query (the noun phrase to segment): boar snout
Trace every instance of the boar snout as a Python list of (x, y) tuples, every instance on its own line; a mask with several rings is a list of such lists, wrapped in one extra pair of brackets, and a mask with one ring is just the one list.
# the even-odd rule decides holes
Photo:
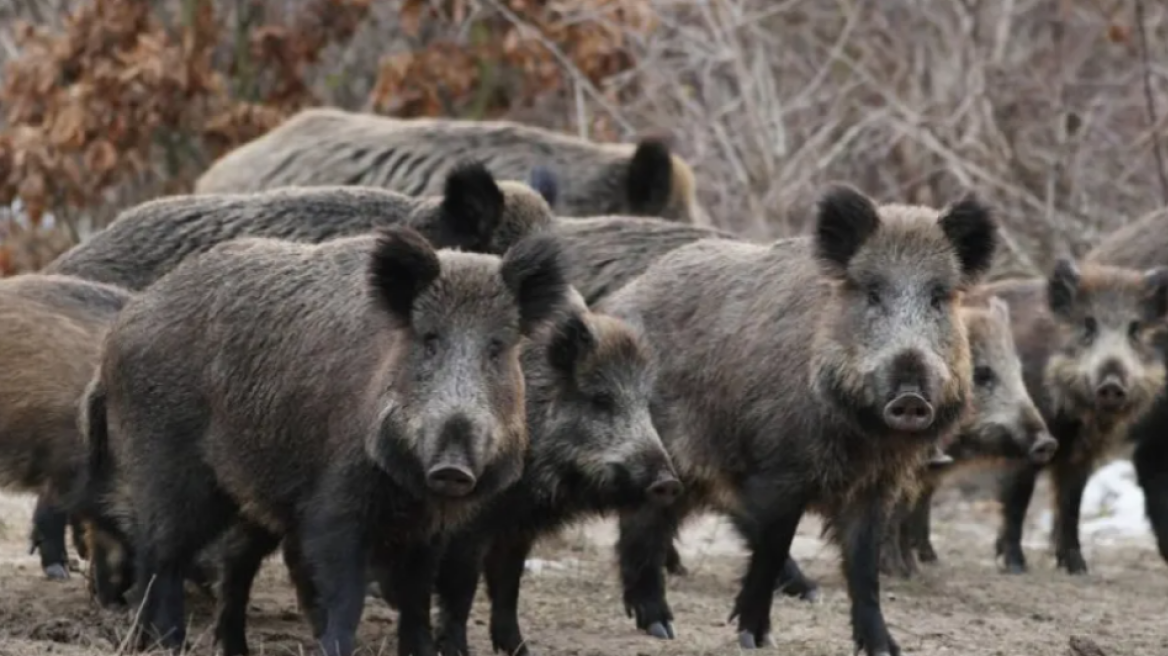
[(428, 487), (437, 494), (450, 497), (463, 497), (473, 491), (477, 481), (473, 473), (463, 465), (443, 463), (432, 467), (428, 470), (426, 479)]
[(1058, 448), (1058, 442), (1052, 436), (1047, 433), (1041, 433), (1036, 439), (1030, 449), (1028, 455), (1029, 459), (1036, 464), (1046, 464), (1052, 459)]
[(662, 506), (667, 506), (673, 503), (682, 493), (683, 487), (679, 480), (671, 473), (665, 472), (658, 476), (656, 480), (649, 485), (647, 489), (647, 493), (651, 501), (656, 504)]
[(932, 425), (934, 418), (934, 410), (932, 406), (916, 388), (904, 386), (892, 401), (886, 404), (883, 411), (883, 417), (886, 424), (894, 430), (906, 432), (917, 432), (926, 430)]
[(1122, 378), (1118, 375), (1113, 373), (1105, 376), (1095, 390), (1096, 403), (1100, 409), (1110, 411), (1121, 410), (1127, 401), (1127, 390)]
[(433, 493), (449, 497), (462, 497), (472, 493), (477, 483), (477, 478), (474, 454), (483, 452), (483, 446), (492, 438), (488, 428), (480, 425), (464, 414), (458, 414), (445, 422), (439, 435), (433, 458), (429, 460), (426, 476), (426, 484)]

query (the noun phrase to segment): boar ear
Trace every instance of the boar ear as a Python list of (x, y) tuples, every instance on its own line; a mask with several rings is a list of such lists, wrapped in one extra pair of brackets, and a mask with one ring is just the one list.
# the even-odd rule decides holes
[(1163, 320), (1168, 310), (1168, 268), (1162, 267), (1157, 267), (1144, 272), (1145, 285), (1144, 306), (1145, 317), (1150, 320), (1157, 321)]
[(987, 300), (987, 305), (992, 315), (1001, 322), (1007, 325), (1010, 323), (1010, 312), (1008, 303), (997, 295), (990, 295)]
[(1067, 313), (1073, 306), (1079, 291), (1080, 273), (1073, 260), (1066, 258), (1059, 258), (1056, 262), (1047, 282), (1047, 303), (1051, 312), (1057, 315)]
[(390, 313), (408, 322), (414, 301), (441, 273), (440, 261), (432, 245), (417, 231), (407, 226), (392, 226), (379, 230), (368, 268), (369, 283), (374, 295)]
[(626, 191), (630, 212), (635, 215), (660, 216), (668, 205), (672, 191), (673, 165), (670, 149), (665, 139), (657, 137), (652, 137), (640, 140), (629, 163), (626, 181)]
[(996, 222), (989, 207), (980, 201), (975, 194), (969, 193), (945, 209), (938, 221), (940, 227), (955, 249), (960, 263), (964, 279), (967, 284), (976, 283), (991, 267), (995, 253), (998, 239)]
[(505, 204), (505, 197), (493, 176), (481, 162), (469, 160), (458, 163), (446, 177), (440, 211), (441, 218), (445, 226), (458, 237), (457, 242), (472, 250), (480, 250), (485, 247), (502, 218)]
[(550, 364), (557, 370), (569, 376), (573, 374), (577, 365), (584, 356), (592, 352), (596, 346), (596, 339), (582, 314), (578, 312), (573, 312), (557, 323), (548, 343), (547, 356)]
[(559, 183), (556, 175), (550, 168), (544, 165), (536, 165), (530, 171), (526, 180), (526, 184), (538, 193), (550, 207), (554, 207), (558, 196)]
[(815, 245), (817, 256), (828, 266), (841, 272), (846, 270), (851, 260), (867, 240), (879, 227), (881, 223), (877, 208), (870, 198), (850, 185), (833, 183), (818, 200)]
[(504, 256), (500, 271), (502, 278), (517, 300), (520, 314), (520, 329), (523, 334), (529, 335), (554, 314), (569, 304), (569, 284), (567, 278), (567, 263), (561, 242), (552, 234), (540, 233), (523, 238), (508, 250)]

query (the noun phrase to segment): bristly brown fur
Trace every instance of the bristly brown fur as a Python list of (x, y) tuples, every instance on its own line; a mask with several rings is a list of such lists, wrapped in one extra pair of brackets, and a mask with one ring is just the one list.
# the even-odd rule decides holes
[(411, 196), (439, 193), (443, 176), (459, 163), (471, 159), (483, 161), (497, 179), (526, 180), (538, 167), (556, 180), (552, 204), (560, 216), (579, 217), (619, 214), (654, 216), (691, 223), (705, 215), (696, 198), (693, 170), (664, 140), (648, 136), (635, 143), (595, 143), (567, 134), (507, 121), (473, 121), (428, 118), (404, 119), (348, 112), (333, 108), (307, 108), (274, 129), (220, 158), (196, 182), (197, 193), (252, 192), (283, 186), (355, 185), (388, 188)]

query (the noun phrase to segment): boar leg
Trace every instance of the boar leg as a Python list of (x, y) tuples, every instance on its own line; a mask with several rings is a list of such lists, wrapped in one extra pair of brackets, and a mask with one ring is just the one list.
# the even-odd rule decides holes
[[(319, 593), (320, 612), (324, 618), (324, 628), (318, 639), (326, 656), (349, 656), (354, 652), (356, 633), (363, 610), (365, 595), (365, 574), (368, 553), (363, 538), (362, 524), (360, 518), (334, 514), (321, 508), (315, 515), (309, 517), (300, 534), (305, 564), (312, 578), (313, 586)], [(326, 506), (327, 502), (318, 499), (315, 505)]]
[(680, 555), (675, 543), (671, 543), (667, 552), (665, 562), (665, 567), (667, 572), (672, 575), (680, 577), (684, 577), (688, 575), (688, 570), (681, 561)]
[(57, 580), (69, 578), (66, 533), (69, 518), (66, 512), (58, 506), (55, 496), (47, 490), (38, 496), (32, 519), (33, 528), (30, 538), (30, 555), (39, 550), (42, 569), (47, 579)]
[(908, 520), (908, 505), (906, 500), (899, 500), (892, 509), (886, 525), (882, 533), (882, 540), (880, 548), (880, 572), (885, 575), (905, 579), (910, 577), (912, 573), (907, 560), (908, 556), (905, 552), (905, 542), (902, 538), (906, 533), (905, 525)]
[(1039, 470), (1031, 465), (1023, 465), (1004, 472), (1001, 480), (1000, 499), (1002, 503), (1003, 521), (995, 547), (996, 555), (1003, 558), (1005, 571), (1009, 573), (1021, 573), (1026, 572), (1027, 566), (1021, 543), (1025, 516), (1033, 494)]
[(786, 596), (795, 597), (808, 602), (815, 602), (819, 597), (819, 589), (817, 583), (805, 575), (792, 557), (788, 556), (784, 564), (778, 580), (777, 590)]
[(621, 512), (617, 547), (626, 615), (635, 619), (637, 628), (659, 639), (674, 639), (673, 615), (666, 599), (664, 566), (666, 553), (676, 535), (682, 514), (676, 503), (671, 508), (662, 508), (648, 504), (636, 510)]
[(907, 528), (911, 549), (915, 550), (921, 563), (934, 563), (938, 561), (938, 557), (931, 542), (931, 508), (935, 487), (928, 484), (922, 491), (920, 496), (912, 506), (907, 519)]
[(1168, 562), (1168, 440), (1158, 435), (1145, 435), (1137, 444), (1132, 460), (1137, 474), (1137, 479), (1145, 495), (1146, 514), (1156, 536), (1160, 553), (1164, 560)]
[(70, 516), (69, 520), (70, 526), (70, 531), (74, 548), (78, 555), (83, 560), (89, 560), (89, 552), (84, 536), (84, 528), (82, 521), (78, 515), (75, 514)]
[(746, 514), (735, 517), (735, 524), (746, 539), (751, 553), (747, 570), (740, 583), (740, 590), (728, 622), (738, 618), (739, 644), (742, 649), (753, 649), (773, 644), (771, 636), (771, 613), (774, 597), (774, 591), (789, 555), (789, 550), (803, 512), (802, 504), (791, 510), (791, 504), (768, 494), (765, 498), (748, 490), (743, 496), (751, 501)]
[(1088, 568), (1082, 553), (1079, 537), (1080, 512), (1083, 493), (1092, 472), (1090, 463), (1065, 461), (1053, 469), (1053, 481), (1056, 493), (1056, 507), (1054, 531), (1054, 537), (1057, 565), (1071, 574), (1087, 574)]
[(486, 584), (491, 604), (490, 632), (493, 648), (497, 651), (517, 656), (530, 656), (531, 652), (526, 645), (519, 626), (518, 617), (518, 601), (524, 565), (535, 541), (529, 535), (517, 534), (496, 536), (486, 554), (484, 564)]
[(282, 556), (294, 588), (299, 609), (302, 615), (310, 624), (314, 639), (319, 640), (324, 633), (326, 622), (322, 607), (319, 603), (318, 594), (313, 578), (305, 561), (300, 536), (293, 534), (288, 534), (284, 539), (282, 546)]
[(150, 649), (156, 645), (179, 653), (185, 642), (184, 573), (187, 569), (182, 562), (172, 554), (160, 555), (160, 551), (154, 544), (145, 544), (140, 551), (136, 579), (143, 583), (145, 599), (142, 604), (142, 616), (144, 628), (138, 639), (141, 649)]
[(241, 522), (232, 528), (225, 543), (220, 577), (220, 585), (216, 610), (215, 637), (225, 656), (247, 656), (249, 652), (246, 637), (246, 618), (252, 585), (265, 558), (276, 550), (280, 542), (280, 537), (261, 527), (247, 522)]
[[(470, 652), (466, 631), (480, 574), (483, 551), (486, 545), (479, 534), (467, 531), (450, 538), (443, 552), (435, 582), (435, 591), (438, 597), (440, 606), (438, 636), (438, 652), (446, 656), (468, 656)], [(491, 609), (493, 615), (498, 608), (493, 600)]]
[[(430, 619), (431, 599), (440, 558), (444, 549), (439, 538), (427, 541), (413, 541), (387, 548), (384, 556), (378, 556), (379, 563), (386, 566), (380, 570), (384, 578), (381, 583), (382, 590), (393, 589), (398, 603), (398, 656), (437, 656)], [(362, 583), (360, 596), (364, 597), (364, 587)]]
[(851, 619), (855, 650), (864, 652), (865, 656), (901, 656), (900, 648), (889, 632), (881, 609), (879, 583), (879, 560), (883, 529), (887, 519), (882, 511), (881, 494), (872, 493), (857, 496), (848, 509), (833, 519), (843, 552), (843, 568), (851, 604)]

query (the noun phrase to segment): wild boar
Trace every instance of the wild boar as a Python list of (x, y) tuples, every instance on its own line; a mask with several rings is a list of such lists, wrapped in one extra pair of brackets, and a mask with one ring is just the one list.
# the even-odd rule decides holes
[(553, 214), (545, 201), (527, 185), (516, 182), (497, 182), (480, 163), (466, 162), (446, 175), (440, 196), (416, 198), (380, 189), (348, 187), (286, 188), (254, 193), (171, 196), (143, 203), (122, 213), (113, 223), (58, 257), (45, 268), (45, 272), (63, 273), (112, 284), (134, 291), (142, 290), (190, 256), (207, 251), (216, 244), (240, 237), (267, 237), (309, 243), (368, 233), (380, 226), (403, 224), (413, 227), (437, 247), (500, 255), (522, 237), (550, 227)]
[(949, 458), (931, 464), (923, 472), (920, 493), (916, 498), (903, 500), (894, 511), (881, 551), (882, 573), (907, 578), (918, 572), (917, 555), (921, 562), (936, 562), (937, 556), (930, 539), (930, 508), (933, 494), (944, 479), (960, 469), (1006, 459), (1044, 464), (1052, 458), (1057, 449), (1057, 442), (1050, 434), (1023, 380), (1022, 365), (1016, 350), (1011, 329), (1009, 308), (1001, 299), (992, 296), (979, 300), (968, 297), (959, 312), (969, 338), (972, 359), (973, 411), (966, 422), (952, 438), (947, 438), (944, 452)]
[(148, 581), (141, 622), (165, 647), (181, 648), (185, 637), (181, 580), (198, 551), (226, 532), (215, 635), (227, 655), (247, 654), (244, 620), (251, 583), (262, 561), (283, 539), (293, 578), (327, 656), (349, 656), (364, 603), (366, 561), (375, 556), (388, 563), (400, 592), (399, 654), (434, 655), (429, 618), (430, 581), (436, 562), (435, 539), (472, 517), (480, 506), (521, 476), (527, 439), (519, 345), (566, 306), (567, 290), (560, 247), (549, 234), (518, 241), (503, 257), (435, 249), (417, 232), (401, 225), (371, 235), (307, 244), (259, 238), (234, 240), (184, 262), (126, 306), (110, 330), (101, 364), (85, 396), (82, 421), (90, 443), (89, 487), (105, 492), (109, 506), (132, 508), (137, 581)]
[(196, 181), (196, 193), (255, 192), (282, 186), (355, 185), (381, 187), (409, 195), (436, 194), (441, 187), (443, 177), (454, 163), (469, 157), (483, 161), (494, 176), (511, 179), (537, 178), (540, 188), (553, 187), (548, 199), (558, 215), (575, 216), (618, 214), (657, 216), (691, 223), (704, 213), (696, 198), (694, 173), (689, 165), (671, 150), (664, 139), (649, 136), (635, 144), (597, 143), (555, 131), (508, 121), (477, 121), (436, 118), (397, 118), (349, 112), (333, 108), (310, 108), (301, 111), (276, 128), (222, 156)]
[(830, 188), (819, 201), (814, 235), (758, 245), (722, 240), (702, 240), (661, 257), (642, 275), (596, 306), (638, 327), (654, 351), (657, 371), (652, 417), (685, 487), (681, 498), (669, 508), (649, 507), (621, 516), (619, 549), (625, 606), (639, 628), (658, 635), (671, 635), (672, 614), (665, 599), (663, 563), (679, 522), (693, 509), (707, 505), (730, 515), (752, 553), (731, 617), (738, 620), (740, 646), (752, 648), (769, 642), (772, 597), (800, 519), (807, 509), (823, 514), (842, 549), (856, 647), (870, 654), (899, 655), (900, 648), (887, 629), (880, 606), (878, 556), (886, 508), (916, 481), (916, 472), (933, 453), (937, 440), (957, 427), (968, 412), (972, 374), (968, 339), (958, 311), (963, 291), (978, 283), (991, 264), (997, 241), (996, 224), (987, 206), (969, 196), (942, 210), (894, 204), (879, 206), (857, 190), (841, 185)]
[[(1079, 538), (1080, 507), (1084, 489), (1097, 464), (1121, 442), (1129, 426), (1149, 411), (1165, 384), (1165, 364), (1154, 342), (1168, 310), (1168, 269), (1158, 268), (1143, 271), (1090, 263), (1080, 266), (1068, 258), (1059, 259), (1046, 279), (1003, 280), (985, 287), (985, 292), (997, 295), (1010, 304), (1013, 335), (1022, 361), (1026, 385), (1060, 447), (1048, 466), (1056, 491), (1056, 526), (1053, 537), (1058, 566), (1075, 575), (1088, 572)], [(1016, 467), (1004, 477), (1000, 492), (1003, 505), (1003, 523), (995, 546), (1008, 572), (1023, 572), (1028, 567), (1021, 547), (1023, 523), (1041, 467), (1027, 465)]]

